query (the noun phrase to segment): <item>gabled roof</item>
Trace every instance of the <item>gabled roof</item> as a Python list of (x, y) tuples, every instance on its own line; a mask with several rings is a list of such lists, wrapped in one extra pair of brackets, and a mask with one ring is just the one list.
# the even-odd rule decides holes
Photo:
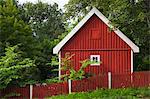
[[(109, 23), (110, 21), (97, 9), (94, 7), (83, 19), (79, 22), (67, 36), (53, 48), (53, 54), (58, 54), (61, 49), (67, 42), (68, 41), (73, 37), (84, 24), (95, 14), (109, 27), (114, 27), (110, 24)], [(137, 46), (127, 37), (118, 29), (115, 29), (114, 32), (124, 41), (130, 46), (133, 51), (133, 52), (138, 53), (139, 51), (139, 47)]]

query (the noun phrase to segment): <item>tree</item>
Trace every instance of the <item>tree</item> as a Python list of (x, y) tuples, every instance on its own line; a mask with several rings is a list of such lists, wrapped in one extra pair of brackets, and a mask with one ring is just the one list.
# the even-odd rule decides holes
[[(25, 71), (34, 66), (35, 66), (34, 61), (29, 58), (22, 58), (21, 53), (23, 52), (18, 51), (18, 47), (16, 46), (12, 46), (14, 47), (8, 47), (5, 49), (6, 51), (4, 56), (0, 56), (0, 89), (5, 88), (11, 83), (14, 81), (24, 79), (25, 76), (22, 75), (27, 75)], [(31, 77), (31, 72), (30, 75)]]
[(63, 14), (60, 9), (58, 9), (58, 4), (50, 5), (46, 3), (38, 2), (37, 4), (27, 3), (23, 5), (18, 5), (18, 3), (14, 0), (1, 0), (0, 5), (0, 55), (3, 55), (6, 44), (15, 45), (19, 44), (19, 48), (23, 53), (22, 57), (30, 57), (30, 58), (35, 60), (35, 64), (37, 65), (33, 72), (37, 72), (37, 69), (41, 71), (38, 71), (37, 75), (40, 75), (40, 79), (37, 80), (48, 78), (48, 74), (53, 75), (52, 71), (53, 67), (48, 65), (47, 63), (49, 63), (51, 59), (52, 55), (52, 49), (56, 43), (60, 39), (54, 40), (55, 37), (56, 39), (59, 34), (60, 34), (64, 32), (65, 28), (64, 29), (64, 24), (62, 20), (62, 16)]
[(39, 2), (35, 4), (31, 3), (27, 3), (22, 6), (22, 14), (23, 14), (22, 16), (27, 23), (29, 23), (32, 28), (32, 30), (37, 38), (39, 39), (37, 40), (42, 40), (48, 37), (48, 39), (52, 39), (57, 38), (58, 35), (63, 33), (65, 29), (64, 27), (64, 23), (62, 18), (63, 14), (61, 10), (59, 8), (58, 10), (58, 5), (56, 3), (52, 5), (51, 5), (47, 3), (46, 3)]
[(126, 35), (140, 47), (140, 53), (137, 55), (135, 55), (135, 60), (138, 60), (134, 62), (135, 68), (136, 70), (139, 69), (138, 66), (142, 66), (141, 68), (142, 70), (146, 70), (150, 69), (149, 67), (150, 63), (149, 58), (150, 58), (149, 49), (150, 41), (149, 43), (149, 38), (150, 30), (149, 32), (150, 24), (150, 16), (149, 18), (150, 13), (148, 0), (138, 0), (140, 1), (132, 0), (70, 0), (68, 4), (66, 6), (66, 16), (67, 20), (70, 19), (75, 18), (73, 19), (79, 18), (79, 20), (82, 13), (83, 17), (93, 6), (97, 7), (103, 14), (111, 20), (111, 24), (123, 31)]
[(39, 2), (35, 4), (31, 3), (27, 3), (22, 6), (19, 7), (22, 13), (21, 16), (24, 21), (29, 24), (32, 29), (32, 31), (36, 40), (36, 44), (34, 46), (36, 49), (36, 51), (34, 51), (34, 56), (36, 60), (36, 64), (40, 70), (41, 74), (40, 74), (42, 79), (46, 79), (49, 76), (53, 76), (53, 75), (52, 71), (53, 67), (46, 64), (50, 62), (52, 55), (52, 50), (56, 43), (54, 43), (54, 39), (58, 38), (58, 35), (61, 35), (65, 30), (63, 19), (63, 14), (61, 10), (59, 9), (57, 4), (52, 5), (45, 3)]
[[(0, 56), (4, 56), (5, 54), (5, 49), (7, 46), (8, 45), (13, 46), (18, 45), (19, 49), (22, 53), (22, 58), (30, 58), (34, 60), (35, 58), (35, 53), (33, 52), (37, 52), (37, 48), (33, 46), (36, 44), (36, 41), (34, 37), (33, 36), (32, 31), (29, 25), (22, 20), (20, 13), (21, 13), (19, 9), (18, 8), (17, 2), (14, 1), (16, 0), (2, 0), (2, 3), (0, 3)], [(39, 71), (37, 67), (31, 67), (33, 68), (29, 68), (23, 71), (27, 73), (22, 74), (23, 77), (21, 82), (22, 84), (22, 80), (24, 82), (28, 81), (29, 80), (28, 76), (34, 74), (32, 73), (37, 73), (33, 78), (35, 78), (40, 79), (36, 76), (39, 75)]]
[(20, 44), (20, 48), (24, 53), (25, 57), (30, 56), (31, 54), (31, 50), (35, 50), (34, 49), (32, 45), (34, 43), (34, 39), (32, 35), (32, 32), (30, 26), (25, 23), (21, 18), (20, 16), (20, 12), (17, 7), (15, 3), (14, 4), (13, 0), (5, 0), (0, 6), (0, 43), (1, 41), (0, 47), (2, 48), (1, 53), (4, 52), (4, 48), (6, 47), (6, 43), (9, 43), (11, 45), (15, 45)]

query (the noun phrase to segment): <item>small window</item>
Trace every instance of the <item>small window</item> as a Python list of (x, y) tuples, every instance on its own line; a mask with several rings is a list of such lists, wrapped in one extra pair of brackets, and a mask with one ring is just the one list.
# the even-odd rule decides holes
[(91, 38), (94, 39), (100, 39), (100, 30), (96, 28), (92, 28), (94, 29), (91, 29)]
[(92, 55), (91, 54), (90, 59), (92, 62), (97, 62), (95, 63), (90, 65), (100, 65), (100, 55)]

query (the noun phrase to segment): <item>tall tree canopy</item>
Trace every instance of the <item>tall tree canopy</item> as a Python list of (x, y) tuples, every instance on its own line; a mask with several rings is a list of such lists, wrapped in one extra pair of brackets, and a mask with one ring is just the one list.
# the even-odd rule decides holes
[[(150, 4), (149, 0), (107, 0), (69, 0), (69, 3), (65, 5), (66, 11), (66, 16), (67, 20), (70, 19), (75, 18), (73, 19), (79, 18), (79, 20), (81, 15), (85, 15), (93, 6), (98, 8), (103, 14), (111, 20), (113, 25), (118, 28), (119, 28), (133, 41), (140, 47), (140, 54), (136, 55), (135, 58), (136, 60), (134, 65), (136, 66), (135, 68), (136, 70), (139, 69), (145, 70), (150, 69), (149, 67), (150, 63), (149, 59), (150, 57), (149, 50), (150, 40), (149, 42), (150, 36), (150, 13)], [(138, 68), (136, 67), (141, 66), (143, 67)]]
[(0, 0), (0, 55), (4, 55), (5, 51), (6, 45), (12, 45), (10, 46), (18, 45), (19, 43), (19, 48), (22, 52), (22, 57), (28, 57), (34, 60), (35, 60), (35, 64), (37, 67), (36, 71), (32, 71), (38, 73), (36, 74), (40, 76), (40, 79), (38, 77), (38, 80), (43, 79), (45, 79), (49, 76), (53, 76), (52, 69), (54, 68), (51, 66), (47, 64), (50, 63), (52, 55), (52, 48), (54, 47), (55, 43), (54, 39), (58, 37), (58, 35), (63, 33), (65, 31), (63, 19), (62, 18), (63, 14), (61, 10), (59, 9), (57, 4), (52, 5), (45, 3), (39, 2), (35, 4), (31, 3), (26, 3), (20, 6), (16, 0)]
[(48, 37), (49, 39), (53, 39), (57, 37), (59, 34), (63, 33), (65, 29), (64, 30), (64, 25), (62, 17), (63, 14), (61, 10), (59, 9), (57, 4), (56, 3), (52, 5), (45, 3), (39, 2), (35, 4), (31, 3), (27, 3), (22, 6), (22, 13), (25, 21), (27, 21), (30, 25), (32, 29), (32, 30), (35, 34), (36, 37), (37, 35), (38, 40), (42, 40)]
[[(20, 12), (17, 6), (17, 2), (16, 2), (13, 0), (1, 0), (0, 5), (0, 59), (0, 81), (2, 86), (0, 86), (1, 88), (6, 87), (10, 82), (11, 84), (14, 80), (18, 80), (25, 82), (35, 78), (35, 75), (33, 78), (33, 76), (38, 70), (35, 66), (31, 68), (25, 68), (34, 65), (34, 58), (32, 57), (35, 50), (34, 44), (36, 44), (35, 40), (33, 36), (32, 31), (29, 25), (23, 21), (20, 15)], [(19, 51), (20, 52), (15, 52), (16, 46)], [(15, 46), (13, 47), (7, 47), (9, 46)]]
[[(5, 2), (1, 3), (0, 8), (0, 43), (1, 41), (0, 46), (2, 52), (3, 50), (6, 45), (6, 43), (10, 43), (8, 44), (13, 45), (21, 44), (21, 46), (20, 47), (23, 52), (28, 52), (32, 50), (32, 46), (31, 45), (34, 41), (32, 34), (32, 32), (30, 26), (28, 25), (21, 19), (19, 10), (18, 9), (12, 0), (5, 0)], [(23, 53), (27, 56), (31, 54)]]
[(47, 78), (48, 73), (51, 77), (52, 75), (50, 74), (53, 74), (51, 70), (54, 68), (46, 64), (50, 62), (52, 55), (52, 48), (53, 48), (55, 44), (53, 43), (55, 38), (56, 38), (65, 31), (63, 19), (62, 17), (63, 15), (62, 11), (59, 9), (57, 4), (55, 4), (51, 5), (46, 3), (39, 2), (35, 4), (31, 3), (25, 3), (24, 5), (20, 6), (20, 9), (22, 13), (21, 17), (22, 15), (23, 20), (29, 24), (32, 30), (33, 34), (36, 39), (36, 43), (37, 42), (35, 46), (37, 50), (37, 52), (34, 52), (36, 60), (36, 64), (40, 70), (41, 74), (40, 74), (43, 79)]

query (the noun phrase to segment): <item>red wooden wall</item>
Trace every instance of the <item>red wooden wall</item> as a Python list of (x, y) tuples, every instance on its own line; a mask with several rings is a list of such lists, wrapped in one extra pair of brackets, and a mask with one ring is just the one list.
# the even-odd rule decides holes
[[(97, 54), (95, 55), (100, 55), (102, 63), (100, 66), (90, 66), (85, 70), (88, 72), (90, 72), (94, 74), (105, 73), (106, 73), (109, 71), (111, 71), (113, 73), (124, 73), (131, 72), (131, 48), (119, 37), (112, 31), (111, 33), (109, 30), (109, 29), (106, 24), (99, 19), (96, 15), (93, 15), (84, 25), (71, 39), (67, 42), (61, 50), (61, 57), (65, 57), (64, 56), (66, 52), (70, 52), (71, 54), (75, 54), (72, 59), (72, 65), (76, 70), (80, 68), (80, 63), (78, 62), (82, 60), (89, 59), (90, 57), (90, 55)], [(99, 32), (95, 33), (98, 29)], [(94, 33), (93, 31), (91, 30), (94, 30)]]

